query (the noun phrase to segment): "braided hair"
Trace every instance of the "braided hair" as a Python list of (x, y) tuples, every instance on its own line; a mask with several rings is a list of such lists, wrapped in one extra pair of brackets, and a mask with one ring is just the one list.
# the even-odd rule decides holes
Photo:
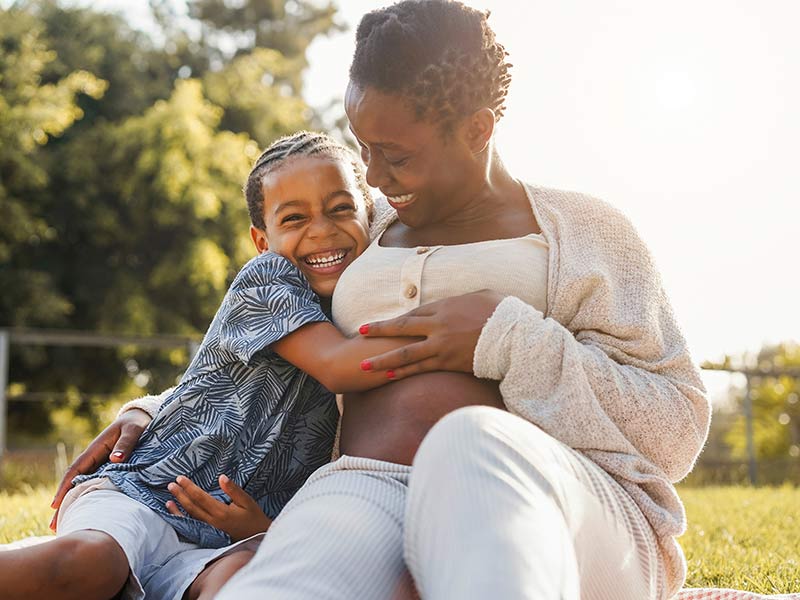
[(264, 176), (278, 168), (291, 158), (316, 156), (329, 158), (335, 160), (342, 160), (352, 166), (358, 187), (362, 194), (371, 221), (373, 210), (373, 200), (366, 182), (361, 162), (350, 149), (323, 132), (300, 131), (293, 134), (282, 137), (272, 143), (256, 160), (248, 177), (244, 190), (251, 222), (255, 228), (264, 230), (266, 226), (263, 215), (264, 203), (262, 184)]
[(393, 5), (367, 13), (362, 19), (356, 32), (356, 47), (350, 70), (350, 79), (354, 84), (373, 87), (383, 92), (399, 94), (407, 98), (418, 118), (442, 124), (444, 132), (449, 132), (458, 120), (483, 107), (493, 109), (497, 121), (502, 117), (511, 77), (504, 47), (498, 42), (488, 23), (489, 11), (479, 11), (454, 0), (405, 0)]

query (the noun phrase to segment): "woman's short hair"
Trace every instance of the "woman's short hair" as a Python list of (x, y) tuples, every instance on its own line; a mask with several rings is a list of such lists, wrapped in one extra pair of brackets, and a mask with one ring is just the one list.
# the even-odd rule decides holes
[(407, 0), (367, 13), (362, 19), (356, 32), (356, 47), (350, 70), (350, 79), (355, 85), (373, 87), (383, 92), (400, 94), (409, 100), (418, 118), (440, 123), (447, 132), (460, 119), (481, 108), (488, 107), (494, 111), (498, 120), (505, 111), (505, 100), (511, 79), (506, 49), (495, 39), (495, 35), (488, 23), (489, 11), (480, 11), (453, 0)]
[(264, 230), (266, 226), (264, 219), (263, 177), (278, 168), (292, 158), (316, 156), (340, 160), (352, 166), (359, 189), (362, 194), (370, 220), (373, 213), (373, 199), (366, 181), (362, 163), (352, 150), (325, 133), (306, 131), (299, 132), (282, 137), (273, 142), (259, 157), (254, 163), (244, 188), (250, 219), (254, 227)]

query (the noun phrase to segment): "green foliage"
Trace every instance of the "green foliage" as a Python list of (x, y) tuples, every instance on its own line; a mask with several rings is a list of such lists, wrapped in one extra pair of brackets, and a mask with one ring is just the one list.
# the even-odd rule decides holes
[(211, 50), (212, 55), (223, 57), (230, 54), (230, 47), (235, 48), (234, 54), (248, 53), (257, 48), (273, 49), (296, 64), (295, 69), (275, 74), (278, 81), (290, 85), (292, 92), (297, 93), (301, 90), (301, 72), (307, 65), (305, 51), (316, 36), (343, 29), (335, 20), (336, 7), (331, 1), (325, 4), (309, 0), (245, 0), (234, 3), (224, 0), (189, 0), (189, 14), (204, 25), (204, 42)]
[(42, 194), (46, 194), (49, 181), (46, 156), (43, 148), (51, 138), (60, 135), (84, 114), (76, 102), (79, 93), (99, 99), (107, 87), (104, 81), (83, 70), (71, 71), (52, 83), (42, 82), (43, 71), (57, 56), (43, 42), (43, 27), (31, 14), (13, 7), (7, 11), (0, 10), (0, 152), (0, 286), (4, 291), (0, 298), (0, 322), (24, 324), (33, 318), (27, 299), (36, 298), (44, 323), (51, 323), (68, 314), (72, 307), (67, 297), (54, 288), (52, 274), (36, 265), (20, 263), (13, 257), (26, 252), (35, 252), (37, 245), (55, 236), (55, 231), (49, 224), (43, 210)]
[[(756, 455), (759, 459), (792, 458), (799, 461), (800, 453), (800, 383), (798, 379), (786, 376), (755, 378), (751, 381), (751, 393), (753, 417), (753, 436)], [(773, 370), (785, 367), (800, 367), (800, 346), (788, 343), (763, 348), (758, 356), (758, 366), (764, 370)], [(734, 421), (725, 436), (725, 440), (729, 445), (735, 458), (746, 458), (745, 416), (740, 413)], [(739, 401), (740, 407), (744, 401), (742, 397)]]
[[(48, 0), (21, 0), (0, 11), (0, 290), (0, 326), (53, 327), (145, 335), (168, 333), (199, 336), (205, 331), (232, 276), (253, 253), (248, 234), (249, 220), (241, 189), (258, 150), (279, 136), (308, 126), (313, 114), (298, 94), (306, 48), (315, 35), (333, 28), (333, 8), (304, 2), (248, 2), (254, 22), (222, 23), (208, 2), (193, 13), (203, 24), (200, 38), (167, 24), (165, 2), (151, 0), (163, 27), (158, 43), (128, 27), (123, 18)], [(35, 394), (36, 402), (12, 402), (9, 407), (11, 443), (29, 443), (29, 433), (45, 441), (74, 432), (95, 432), (108, 400), (170, 386), (185, 365), (186, 353), (161, 351), (12, 347), (10, 385), (21, 394)], [(123, 366), (133, 358), (140, 366), (132, 370)], [(297, 29), (280, 31), (293, 22)]]
[(221, 70), (208, 72), (204, 77), (204, 90), (209, 99), (225, 109), (222, 122), (224, 128), (232, 131), (247, 132), (263, 147), (269, 144), (274, 138), (276, 131), (295, 131), (307, 126), (311, 116), (310, 111), (301, 98), (292, 94), (290, 89), (277, 82), (299, 71), (298, 60), (289, 61), (277, 51), (258, 48), (247, 54), (240, 55)]

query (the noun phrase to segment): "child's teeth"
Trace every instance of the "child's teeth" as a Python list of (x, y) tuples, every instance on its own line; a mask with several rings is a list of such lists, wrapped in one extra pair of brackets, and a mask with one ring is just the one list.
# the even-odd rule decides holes
[(307, 258), (306, 261), (308, 264), (316, 266), (330, 266), (341, 263), (345, 256), (347, 252), (339, 252), (333, 255), (325, 257), (313, 258)]

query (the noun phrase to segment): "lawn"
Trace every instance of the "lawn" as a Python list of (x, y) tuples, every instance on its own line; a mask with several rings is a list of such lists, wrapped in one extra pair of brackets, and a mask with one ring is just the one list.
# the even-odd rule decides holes
[[(776, 488), (723, 487), (681, 488), (680, 492), (686, 506), (689, 522), (688, 532), (679, 540), (686, 553), (689, 566), (688, 587), (729, 587), (767, 594), (789, 593), (800, 590), (800, 487), (785, 486)], [(31, 535), (44, 535), (50, 532), (47, 527), (52, 512), (48, 506), (52, 496), (52, 487), (38, 486), (13, 492), (0, 492), (0, 543)]]

